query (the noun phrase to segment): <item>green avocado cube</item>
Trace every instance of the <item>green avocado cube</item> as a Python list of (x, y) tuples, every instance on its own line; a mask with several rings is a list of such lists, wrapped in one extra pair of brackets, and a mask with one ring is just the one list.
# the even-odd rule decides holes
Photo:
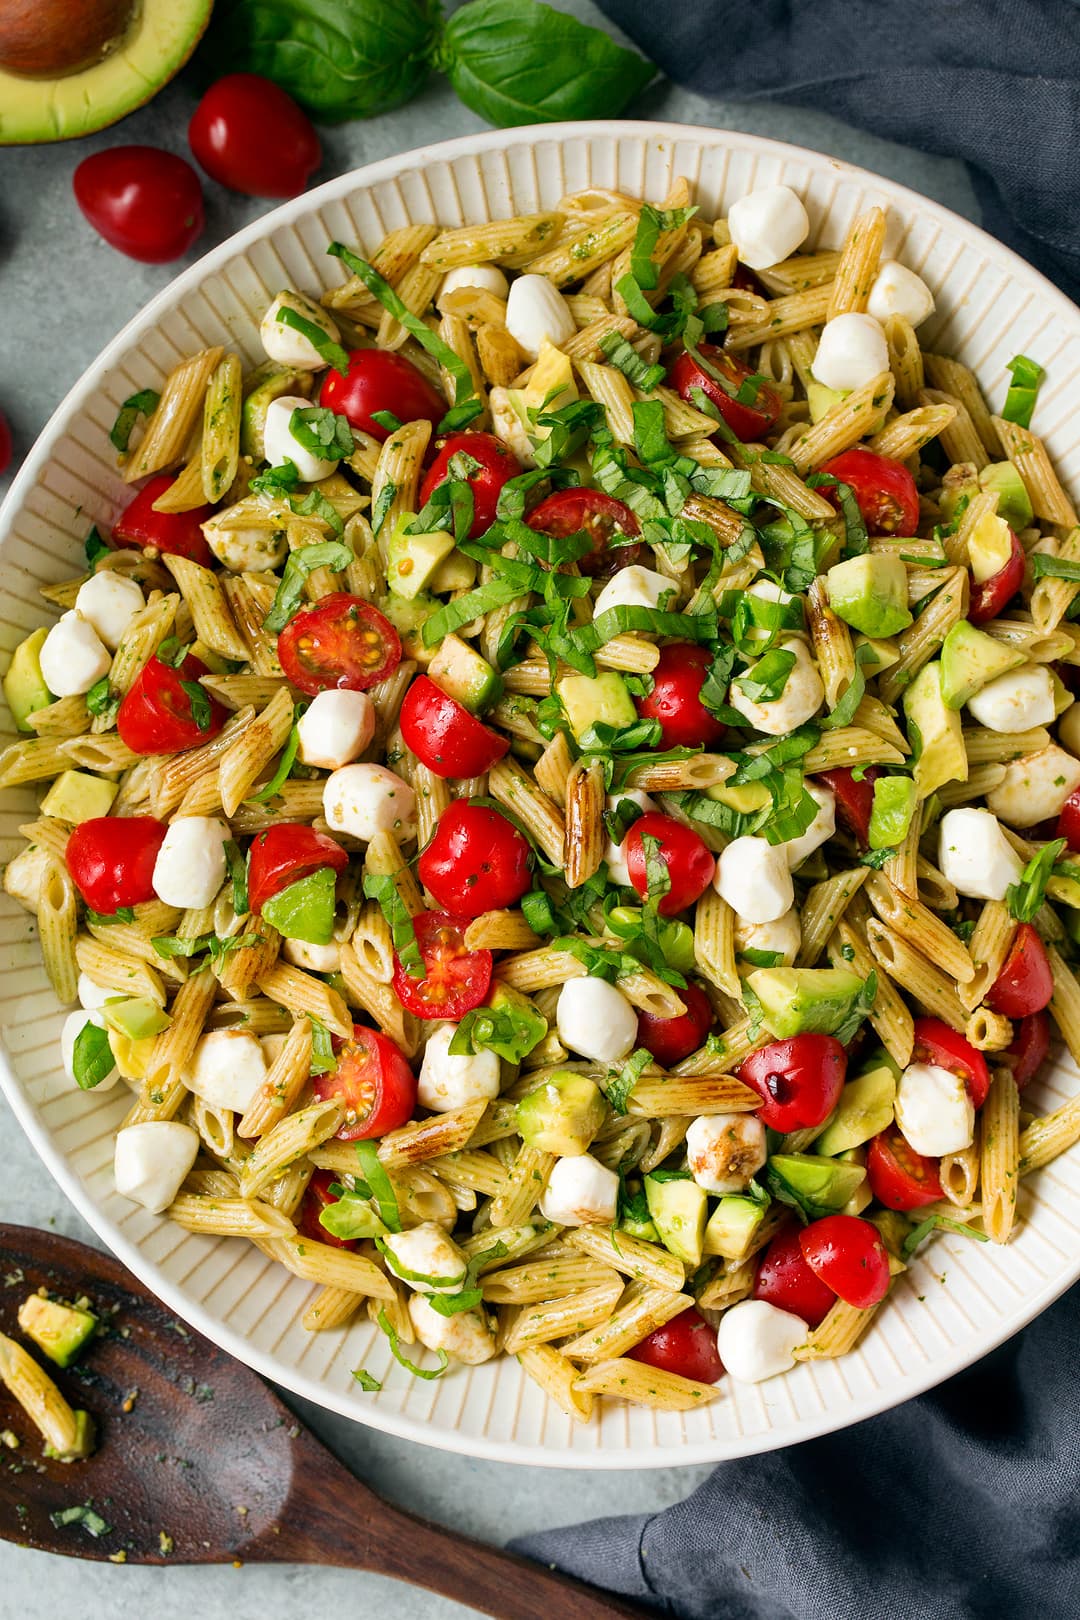
[(889, 1066), (881, 1065), (855, 1077), (845, 1085), (836, 1108), (825, 1130), (814, 1144), (815, 1154), (830, 1158), (862, 1145), (892, 1124), (897, 1083), (896, 1078)]
[(18, 1310), (18, 1326), (58, 1367), (67, 1368), (72, 1364), (97, 1326), (97, 1318), (88, 1310), (44, 1297), (36, 1292), (23, 1301)]
[(312, 373), (279, 366), (274, 362), (265, 362), (251, 378), (241, 407), (240, 446), (241, 454), (257, 462), (265, 460), (265, 425), (268, 408), (273, 401), (284, 396), (310, 395), (313, 380)]
[(578, 742), (593, 725), (603, 724), (619, 729), (633, 725), (638, 718), (633, 701), (622, 677), (615, 671), (606, 671), (595, 677), (575, 675), (565, 677), (556, 684), (556, 691), (567, 714), (574, 737)]
[(29, 715), (50, 705), (54, 700), (45, 683), (40, 666), (40, 652), (48, 634), (47, 628), (41, 627), (33, 632), (15, 648), (8, 670), (3, 679), (4, 696), (17, 728), (23, 731), (33, 730), (27, 722)]
[(1022, 650), (997, 640), (965, 620), (960, 620), (951, 627), (941, 647), (941, 694), (946, 707), (958, 710), (991, 681), (1023, 664), (1026, 660)]
[(830, 605), (837, 616), (857, 630), (871, 637), (888, 637), (898, 633), (912, 623), (912, 615), (907, 602), (907, 571), (899, 554), (865, 553), (835, 564), (826, 573), (826, 584)]
[(917, 803), (917, 794), (914, 782), (909, 776), (885, 776), (875, 781), (868, 836), (869, 847), (874, 850), (892, 848), (901, 842), (907, 834)]
[(1033, 510), (1029, 494), (1017, 469), (1011, 461), (989, 463), (981, 469), (978, 475), (979, 486), (985, 491), (995, 492), (998, 496), (997, 514), (1014, 532), (1028, 527), (1033, 522)]
[(760, 1002), (764, 1023), (775, 1039), (784, 1039), (806, 1032), (833, 1034), (844, 1025), (864, 985), (863, 979), (846, 969), (777, 967), (758, 969), (748, 975), (747, 983)]
[(764, 1200), (756, 1200), (736, 1194), (722, 1195), (706, 1225), (703, 1242), (703, 1254), (720, 1256), (736, 1262), (746, 1256), (753, 1238), (765, 1215), (768, 1205)]
[(487, 660), (482, 657), (455, 634), (448, 634), (444, 638), (428, 668), (430, 678), (471, 713), (478, 714), (498, 700), (502, 693), (503, 685), (502, 678)]
[(62, 771), (54, 781), (41, 804), (41, 814), (62, 820), (74, 825), (108, 815), (112, 804), (119, 790), (118, 784), (99, 776), (74, 770)]
[(568, 1071), (560, 1071), (551, 1075), (536, 1089), (520, 1099), (517, 1105), (517, 1123), (518, 1131), (526, 1145), (561, 1156), (579, 1156), (585, 1153), (605, 1120), (605, 1100), (598, 1086), (586, 1076)]
[(967, 781), (969, 769), (959, 713), (945, 703), (943, 692), (941, 660), (934, 660), (924, 666), (905, 693), (903, 703), (908, 726), (908, 735), (915, 751), (913, 773), (919, 799), (923, 801), (948, 781)]
[(336, 871), (325, 865), (292, 883), (261, 904), (261, 916), (284, 937), (318, 945), (327, 945), (332, 941), (336, 903)]
[(661, 1242), (671, 1253), (691, 1267), (697, 1267), (702, 1261), (707, 1212), (707, 1195), (691, 1178), (673, 1178), (645, 1175), (644, 1185), (649, 1212)]
[(415, 514), (405, 513), (400, 516), (392, 532), (388, 547), (387, 580), (390, 590), (401, 597), (411, 600), (424, 590), (444, 559), (455, 549), (454, 535), (442, 530), (416, 534), (408, 532), (408, 526), (415, 521)]
[(862, 1166), (841, 1163), (814, 1155), (792, 1154), (772, 1156), (768, 1161), (767, 1176), (770, 1187), (781, 1201), (796, 1205), (811, 1221), (841, 1211), (865, 1180), (866, 1172)]

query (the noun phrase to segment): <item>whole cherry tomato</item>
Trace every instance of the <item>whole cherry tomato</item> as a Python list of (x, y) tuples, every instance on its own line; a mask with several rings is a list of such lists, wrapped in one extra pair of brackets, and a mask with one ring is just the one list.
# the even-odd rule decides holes
[(341, 1181), (336, 1172), (317, 1167), (312, 1173), (301, 1203), (298, 1228), (302, 1235), (312, 1241), (325, 1243), (333, 1247), (352, 1252), (358, 1248), (358, 1240), (338, 1238), (322, 1225), (320, 1218), (322, 1211), (330, 1207), (338, 1201), (340, 1195), (330, 1193), (330, 1188)]
[(850, 767), (839, 767), (815, 773), (816, 779), (826, 785), (835, 795), (838, 814), (861, 848), (866, 848), (869, 838), (869, 826), (873, 803), (875, 781), (882, 775), (881, 767), (869, 766), (857, 779)]
[(88, 156), (76, 168), (73, 179), (75, 197), (80, 210), (95, 230), (112, 246), (133, 259), (148, 263), (166, 263), (184, 254), (201, 234), (204, 226), (203, 196), (196, 172), (183, 158), (150, 146), (122, 145)]
[(338, 1066), (333, 1071), (311, 1076), (313, 1093), (320, 1101), (339, 1096), (344, 1101), (346, 1113), (335, 1135), (340, 1140), (358, 1140), (380, 1137), (404, 1124), (411, 1118), (416, 1105), (417, 1082), (405, 1058), (391, 1039), (380, 1032), (354, 1024), (352, 1041), (332, 1040)]
[(503, 486), (511, 479), (520, 475), (522, 468), (517, 459), (494, 434), (483, 432), (467, 432), (451, 435), (443, 441), (423, 483), (420, 493), (422, 507), (451, 474), (450, 463), (456, 455), (466, 455), (481, 464), (477, 470), (469, 474), (466, 480), (473, 494), (474, 512), (469, 534), (473, 538), (483, 535), (495, 520), (498, 499)]
[(418, 1018), (456, 1021), (484, 1002), (491, 984), (494, 957), (489, 949), (470, 951), (463, 942), (468, 919), (443, 912), (422, 912), (413, 919), (413, 927), (426, 974), (422, 980), (412, 977), (396, 954), (392, 983), (394, 992), (401, 1004)]
[(796, 1221), (787, 1221), (770, 1242), (760, 1262), (752, 1296), (801, 1317), (811, 1329), (817, 1327), (835, 1303), (837, 1295), (809, 1266), (803, 1256), (799, 1240), (801, 1228)]
[(1022, 1018), (1015, 1027), (1013, 1041), (1007, 1049), (1005, 1056), (1010, 1065), (1016, 1085), (1020, 1091), (1036, 1076), (1048, 1056), (1052, 1039), (1052, 1027), (1048, 1014), (1040, 1011)]
[(178, 669), (164, 662), (155, 653), (144, 667), (123, 699), (117, 715), (117, 728), (124, 743), (137, 754), (174, 753), (200, 746), (221, 731), (227, 717), (227, 710), (204, 688), (198, 685), (199, 677), (207, 673), (206, 665), (192, 655), (186, 655)]
[(455, 799), (440, 817), (434, 835), (420, 856), (416, 867), (422, 884), (446, 910), (471, 919), (485, 912), (512, 907), (530, 887), (530, 845), (524, 836), (506, 817), (489, 807)]
[(526, 518), (527, 525), (536, 531), (558, 538), (584, 531), (592, 541), (593, 551), (578, 559), (579, 572), (590, 577), (609, 576), (622, 568), (641, 562), (643, 551), (642, 544), (623, 543), (624, 536), (636, 537), (640, 532), (638, 521), (631, 509), (622, 502), (598, 490), (582, 488), (574, 488), (555, 492), (539, 503)]
[(285, 90), (265, 77), (250, 73), (234, 73), (221, 78), (206, 91), (189, 124), (188, 141), (199, 164), (212, 179), (232, 190), (252, 197), (287, 198), (302, 192), (321, 161), (321, 144), (308, 116)]
[(1009, 1018), (1018, 1019), (1042, 1011), (1049, 1003), (1053, 994), (1053, 978), (1046, 950), (1040, 937), (1031, 924), (1020, 923), (1001, 971), (985, 998), (988, 1005), (995, 1011)]
[(444, 778), (471, 777), (483, 774), (508, 752), (509, 742), (476, 719), (464, 707), (423, 674), (413, 681), (402, 704), (399, 719), (403, 739), (418, 759), (437, 775)]
[(712, 665), (712, 654), (704, 647), (690, 643), (672, 643), (662, 648), (658, 663), (651, 672), (653, 687), (648, 694), (635, 700), (636, 711), (642, 718), (658, 720), (661, 728), (661, 744), (662, 748), (713, 746), (723, 739), (726, 727), (701, 703), (700, 692)]
[(930, 1017), (921, 1017), (914, 1020), (914, 1045), (912, 1061), (941, 1067), (964, 1079), (973, 1105), (977, 1109), (983, 1105), (990, 1086), (989, 1071), (984, 1056), (960, 1034), (941, 1020)]
[(1080, 789), (1076, 789), (1067, 799), (1059, 815), (1054, 836), (1065, 838), (1070, 851), (1080, 851)]
[(628, 1358), (703, 1383), (715, 1383), (725, 1372), (718, 1353), (716, 1330), (708, 1324), (694, 1307), (689, 1307), (627, 1351)]
[(937, 1159), (919, 1154), (909, 1144), (895, 1125), (891, 1125), (871, 1140), (868, 1148), (866, 1166), (869, 1184), (874, 1197), (888, 1208), (900, 1211), (909, 1211), (937, 1201), (943, 1196)]
[(716, 408), (735, 437), (745, 442), (757, 440), (768, 434), (776, 423), (782, 404), (780, 395), (764, 381), (751, 381), (755, 375), (748, 366), (716, 345), (701, 342), (697, 351), (713, 372), (718, 372), (723, 380), (719, 380), (707, 370), (687, 350), (680, 353), (669, 368), (668, 382), (688, 404), (695, 405), (694, 390), (698, 389)]
[(277, 653), (288, 680), (310, 696), (329, 689), (368, 690), (393, 673), (402, 659), (402, 647), (397, 631), (385, 616), (362, 597), (336, 591), (297, 613), (278, 635)]
[(83, 821), (71, 831), (65, 850), (67, 868), (84, 901), (95, 912), (106, 915), (155, 899), (153, 873), (157, 855), (166, 833), (166, 824), (150, 816), (121, 817), (104, 816)]
[[(826, 462), (820, 470), (850, 487), (870, 534), (915, 536), (920, 513), (918, 493), (913, 476), (902, 463), (862, 447), (848, 450)], [(826, 486), (822, 492), (832, 499)]]
[(713, 1010), (707, 996), (699, 986), (689, 982), (677, 992), (687, 1007), (684, 1014), (665, 1019), (644, 1011), (638, 1013), (637, 1046), (648, 1050), (662, 1067), (669, 1068), (701, 1047), (713, 1024)]
[(739, 1068), (739, 1078), (762, 1096), (763, 1104), (757, 1113), (768, 1127), (785, 1133), (818, 1126), (825, 1121), (837, 1105), (846, 1077), (847, 1055), (843, 1046), (835, 1037), (816, 1033), (805, 1033), (767, 1045), (750, 1054)]
[(200, 526), (213, 514), (213, 506), (205, 505), (182, 512), (173, 513), (154, 511), (154, 504), (176, 480), (176, 474), (162, 473), (151, 477), (126, 506), (113, 525), (112, 538), (114, 545), (123, 549), (155, 548), (159, 553), (178, 555), (210, 567), (215, 561)]
[(647, 812), (632, 825), (623, 845), (631, 884), (640, 896), (647, 897), (649, 888), (648, 860), (643, 840), (646, 836), (658, 844), (655, 854), (667, 869), (669, 887), (659, 901), (658, 910), (664, 916), (676, 915), (697, 901), (712, 880), (715, 869), (714, 858), (698, 835), (670, 817), (658, 812)]
[(390, 429), (375, 420), (375, 413), (390, 412), (402, 423), (426, 419), (436, 426), (446, 413), (447, 404), (413, 363), (395, 351), (371, 348), (350, 352), (348, 370), (345, 376), (334, 370), (328, 372), (320, 389), (319, 404), (346, 417), (352, 426), (383, 442), (390, 436)]
[(248, 866), (248, 897), (251, 913), (259, 914), (264, 904), (285, 888), (322, 867), (330, 866), (338, 873), (348, 866), (348, 853), (331, 837), (303, 824), (278, 824), (255, 836), (250, 848)]
[(9, 424), (4, 414), (0, 411), (0, 476), (6, 473), (11, 463), (13, 449), (11, 432)]
[(997, 617), (1023, 584), (1026, 562), (1025, 553), (1017, 536), (1010, 531), (1011, 549), (1008, 561), (994, 574), (980, 584), (972, 584), (967, 617), (972, 624), (980, 625)]
[(890, 1269), (887, 1251), (876, 1227), (868, 1221), (858, 1217), (839, 1214), (825, 1217), (812, 1223), (799, 1234), (799, 1242), (804, 1257), (811, 1269), (846, 1303), (857, 1309), (868, 1309), (883, 1299), (890, 1285)]

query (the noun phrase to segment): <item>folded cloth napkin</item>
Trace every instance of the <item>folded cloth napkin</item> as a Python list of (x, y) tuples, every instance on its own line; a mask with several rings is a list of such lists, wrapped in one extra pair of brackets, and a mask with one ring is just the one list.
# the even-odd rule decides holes
[(1080, 7), (1075, 0), (658, 0), (597, 0), (602, 9), (673, 81), (705, 95), (780, 100), (814, 107), (887, 138), (969, 162), (987, 231), (1011, 245), (1080, 302)]

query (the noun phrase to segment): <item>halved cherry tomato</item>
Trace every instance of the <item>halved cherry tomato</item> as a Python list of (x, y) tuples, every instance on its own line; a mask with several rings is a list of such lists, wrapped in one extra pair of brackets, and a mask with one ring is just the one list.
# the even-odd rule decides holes
[(636, 711), (643, 718), (660, 721), (662, 748), (712, 746), (723, 740), (726, 728), (701, 702), (700, 693), (713, 661), (712, 654), (704, 647), (690, 643), (672, 643), (662, 648), (658, 663), (651, 672), (653, 687), (648, 694), (635, 700)]
[(320, 141), (307, 114), (283, 88), (259, 74), (234, 72), (218, 80), (206, 91), (189, 124), (188, 137), (193, 154), (204, 171), (216, 182), (248, 197), (289, 198), (303, 191), (322, 159)]
[(680, 353), (669, 368), (668, 381), (687, 403), (694, 405), (693, 391), (698, 388), (716, 408), (735, 437), (747, 443), (759, 439), (771, 431), (780, 413), (782, 401), (775, 389), (762, 382), (746, 388), (747, 398), (745, 404), (736, 397), (754, 374), (748, 366), (716, 345), (702, 342), (697, 348), (702, 358), (725, 379), (728, 387), (709, 374), (688, 351)]
[(450, 474), (450, 462), (455, 455), (464, 454), (480, 463), (479, 469), (469, 475), (466, 481), (473, 494), (474, 511), (470, 534), (473, 539), (484, 534), (495, 520), (498, 497), (504, 485), (522, 472), (521, 464), (508, 448), (494, 434), (483, 432), (467, 432), (451, 435), (443, 441), (422, 485), (419, 498), (422, 507)]
[(1080, 789), (1076, 789), (1067, 799), (1059, 815), (1053, 837), (1065, 837), (1069, 851), (1080, 851)]
[(816, 779), (828, 786), (835, 795), (837, 812), (861, 848), (868, 846), (869, 826), (873, 803), (874, 783), (882, 774), (881, 767), (870, 766), (856, 779), (852, 768), (840, 767), (815, 773)]
[(836, 1037), (815, 1033), (804, 1033), (794, 1037), (771, 1043), (749, 1055), (740, 1066), (738, 1077), (764, 1099), (758, 1115), (768, 1127), (783, 1132), (813, 1128), (824, 1122), (835, 1108), (843, 1088), (847, 1069), (847, 1053)]
[(155, 548), (159, 553), (179, 555), (205, 566), (213, 565), (214, 559), (200, 525), (212, 515), (214, 508), (208, 504), (179, 513), (157, 512), (152, 505), (175, 481), (175, 474), (161, 473), (149, 479), (128, 504), (113, 525), (112, 540), (116, 547), (134, 549)]
[(7, 472), (11, 462), (13, 449), (11, 431), (6, 416), (0, 411), (0, 476)]
[(704, 1383), (715, 1383), (725, 1372), (718, 1352), (716, 1330), (708, 1324), (694, 1307), (689, 1307), (627, 1351), (628, 1357), (644, 1364)]
[(493, 969), (493, 957), (490, 950), (469, 950), (463, 941), (469, 919), (444, 912), (422, 912), (412, 920), (426, 975), (423, 979), (412, 978), (396, 955), (392, 982), (395, 995), (407, 1010), (422, 1019), (460, 1020), (465, 1014), (483, 1003), (490, 987)]
[(487, 911), (511, 907), (530, 888), (530, 843), (504, 815), (489, 807), (456, 800), (442, 813), (433, 837), (418, 859), (417, 869), (421, 882), (445, 910), (472, 919)]
[(170, 261), (187, 252), (204, 228), (203, 195), (197, 174), (188, 162), (176, 155), (147, 145), (121, 145), (84, 157), (73, 174), (75, 200), (87, 221), (113, 247), (139, 262), (162, 263)]
[(1037, 1075), (1049, 1053), (1052, 1037), (1052, 1027), (1048, 1014), (1040, 1011), (1022, 1018), (1015, 1027), (1013, 1040), (1005, 1054), (1011, 1068), (1017, 1088), (1021, 1091)]
[(836, 1293), (810, 1267), (803, 1256), (799, 1240), (801, 1228), (796, 1220), (785, 1223), (766, 1248), (758, 1269), (752, 1296), (799, 1316), (812, 1328), (817, 1327), (836, 1302)]
[(857, 1309), (868, 1309), (883, 1299), (890, 1285), (890, 1271), (887, 1251), (876, 1227), (868, 1221), (858, 1217), (839, 1214), (825, 1217), (812, 1223), (798, 1235), (803, 1256), (814, 1273), (848, 1304)]
[(990, 1008), (1006, 1017), (1017, 1019), (1039, 1012), (1048, 1005), (1053, 994), (1053, 978), (1046, 950), (1040, 937), (1031, 924), (1020, 923), (1001, 971), (985, 998)]
[[(820, 469), (851, 488), (860, 511), (871, 535), (896, 535), (912, 536), (916, 535), (920, 513), (918, 492), (913, 476), (902, 463), (860, 446), (849, 450), (827, 461)], [(834, 498), (827, 486), (820, 491), (830, 500)]]
[(508, 752), (509, 742), (476, 719), (464, 707), (423, 674), (413, 681), (402, 704), (399, 719), (403, 739), (418, 759), (437, 775), (444, 778), (463, 778), (481, 775)]
[(648, 1050), (662, 1067), (669, 1068), (701, 1047), (713, 1023), (713, 1010), (707, 996), (698, 985), (688, 982), (678, 993), (688, 1009), (684, 1014), (664, 1019), (650, 1012), (639, 1011), (637, 1045)]
[(967, 616), (970, 622), (980, 625), (997, 617), (1023, 584), (1026, 561), (1025, 553), (1017, 536), (1010, 531), (1011, 546), (1010, 557), (999, 571), (980, 584), (972, 584), (969, 607)]
[(352, 1252), (358, 1248), (358, 1240), (340, 1238), (331, 1233), (320, 1221), (321, 1212), (338, 1201), (339, 1195), (331, 1195), (330, 1188), (340, 1182), (339, 1176), (331, 1170), (316, 1168), (312, 1173), (303, 1197), (297, 1224), (301, 1234), (310, 1240), (327, 1244), (333, 1247)]
[(361, 597), (338, 591), (320, 599), (316, 604), (297, 613), (278, 635), (277, 652), (287, 678), (302, 691), (312, 696), (329, 689), (367, 690), (391, 675), (401, 661), (402, 649), (398, 633), (386, 616)]
[(350, 424), (382, 442), (390, 436), (390, 430), (374, 419), (375, 413), (390, 412), (402, 423), (425, 419), (436, 425), (446, 413), (448, 406), (415, 365), (397, 352), (376, 348), (350, 351), (348, 370), (345, 376), (333, 370), (328, 372), (320, 388), (319, 404), (349, 419)]
[(406, 1123), (412, 1116), (416, 1105), (417, 1083), (409, 1064), (393, 1041), (382, 1033), (360, 1025), (354, 1025), (352, 1041), (343, 1042), (334, 1036), (333, 1046), (338, 1059), (334, 1072), (311, 1076), (312, 1089), (319, 1101), (341, 1096), (346, 1109), (343, 1121), (334, 1135), (340, 1140), (358, 1140), (380, 1137)]
[(593, 551), (578, 559), (579, 572), (590, 577), (608, 577), (620, 569), (640, 562), (644, 553), (642, 545), (621, 543), (625, 536), (636, 537), (640, 532), (638, 521), (631, 509), (622, 502), (598, 490), (583, 488), (575, 488), (555, 492), (544, 499), (528, 515), (525, 522), (534, 530), (558, 538), (584, 531), (592, 541)]
[(914, 1027), (915, 1038), (912, 1061), (941, 1067), (964, 1079), (974, 1107), (978, 1109), (984, 1102), (990, 1086), (990, 1075), (985, 1059), (964, 1037), (941, 1020), (930, 1017), (915, 1018)]
[(647, 812), (631, 826), (623, 845), (632, 886), (644, 899), (648, 894), (648, 878), (644, 837), (656, 840), (659, 847), (656, 852), (667, 869), (670, 886), (657, 905), (660, 915), (673, 916), (696, 902), (712, 880), (715, 869), (714, 858), (698, 835), (670, 817), (658, 812)]
[(92, 910), (107, 915), (154, 899), (153, 873), (157, 855), (167, 830), (165, 823), (148, 816), (124, 817), (104, 816), (83, 821), (72, 830), (66, 846), (65, 857), (68, 870), (83, 899)]
[(348, 854), (335, 840), (311, 827), (301, 824), (279, 824), (255, 836), (250, 848), (248, 866), (248, 895), (251, 912), (259, 914), (264, 904), (280, 891), (320, 868), (329, 866), (339, 873), (348, 866)]
[(920, 1155), (909, 1144), (895, 1125), (891, 1125), (871, 1140), (868, 1148), (866, 1166), (869, 1184), (874, 1197), (888, 1208), (899, 1211), (913, 1210), (934, 1202), (944, 1196), (939, 1176), (939, 1159)]
[(117, 728), (124, 743), (137, 754), (174, 753), (197, 747), (211, 739), (223, 728), (228, 712), (205, 688), (201, 688), (210, 712), (201, 711), (202, 726), (196, 718), (191, 695), (183, 685), (197, 682), (208, 671), (200, 659), (188, 654), (177, 669), (164, 662), (155, 653), (144, 667), (123, 699), (117, 715)]

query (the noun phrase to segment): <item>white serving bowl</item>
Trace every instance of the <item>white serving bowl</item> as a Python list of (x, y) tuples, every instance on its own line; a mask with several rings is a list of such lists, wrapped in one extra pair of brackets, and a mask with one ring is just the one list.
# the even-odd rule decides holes
[[(573, 1425), (510, 1360), (456, 1370), (438, 1382), (417, 1381), (392, 1363), (385, 1338), (363, 1318), (347, 1329), (310, 1335), (298, 1323), (311, 1289), (240, 1241), (191, 1235), (117, 1196), (112, 1187), (113, 1135), (127, 1105), (120, 1088), (101, 1094), (72, 1091), (59, 1069), (60, 1012), (47, 984), (29, 917), (4, 895), (0, 907), (0, 1080), (13, 1109), (51, 1173), (109, 1248), (186, 1321), (265, 1376), (318, 1404), (409, 1439), (496, 1460), (589, 1468), (636, 1468), (726, 1459), (786, 1445), (865, 1419), (942, 1381), (1017, 1331), (1080, 1275), (1079, 1149), (1023, 1184), (1019, 1231), (1004, 1251), (957, 1237), (937, 1240), (904, 1278), (857, 1351), (840, 1361), (804, 1364), (787, 1376), (754, 1387), (725, 1380), (721, 1397), (704, 1410), (672, 1415), (610, 1403), (590, 1426)], [(755, 137), (692, 127), (627, 122), (492, 131), (409, 153), (342, 176), (266, 215), (184, 272), (112, 341), (60, 406), (27, 459), (0, 513), (4, 597), (0, 629), (2, 664), (20, 638), (49, 618), (36, 586), (75, 574), (90, 523), (108, 526), (126, 494), (106, 435), (125, 396), (160, 382), (181, 356), (222, 341), (255, 363), (259, 314), (283, 284), (314, 291), (343, 277), (324, 247), (335, 237), (370, 252), (387, 229), (412, 221), (473, 222), (551, 207), (563, 193), (598, 184), (660, 201), (675, 176), (687, 175), (708, 219), (754, 185), (787, 182), (805, 199), (818, 245), (838, 247), (853, 215), (876, 202), (889, 205), (894, 222), (888, 250), (926, 277), (939, 309), (919, 333), (924, 345), (965, 359), (992, 401), (1004, 399), (1007, 360), (1022, 350), (1047, 367), (1036, 423), (1065, 482), (1080, 490), (1080, 311), (1032, 268), (970, 223), (899, 185), (814, 153)], [(24, 789), (0, 795), (0, 852), (8, 859), (21, 846), (16, 827), (34, 815), (35, 794)], [(1024, 1098), (1051, 1108), (1076, 1089), (1076, 1072), (1066, 1063)], [(362, 1365), (385, 1382), (381, 1394), (364, 1394), (349, 1374)]]

